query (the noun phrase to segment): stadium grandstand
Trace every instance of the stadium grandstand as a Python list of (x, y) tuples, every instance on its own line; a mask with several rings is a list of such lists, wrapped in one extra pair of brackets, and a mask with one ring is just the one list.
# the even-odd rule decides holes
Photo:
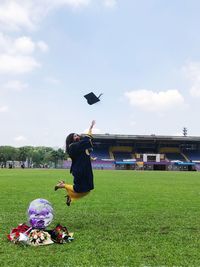
[[(140, 170), (176, 170), (193, 171), (200, 170), (200, 137), (178, 136), (145, 135), (125, 135), (103, 134), (95, 134), (93, 142), (94, 148), (91, 154), (93, 160), (92, 163), (94, 169)], [(69, 168), (71, 164), (70, 161), (65, 161), (65, 168)]]

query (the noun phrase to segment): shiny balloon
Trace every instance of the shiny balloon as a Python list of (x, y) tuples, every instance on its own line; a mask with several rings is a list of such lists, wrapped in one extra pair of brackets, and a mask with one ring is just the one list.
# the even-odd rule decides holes
[(48, 200), (44, 199), (34, 199), (29, 205), (27, 213), (28, 213), (28, 221), (29, 223), (33, 228), (42, 229), (46, 228), (52, 222), (54, 214), (52, 205), (51, 204)]

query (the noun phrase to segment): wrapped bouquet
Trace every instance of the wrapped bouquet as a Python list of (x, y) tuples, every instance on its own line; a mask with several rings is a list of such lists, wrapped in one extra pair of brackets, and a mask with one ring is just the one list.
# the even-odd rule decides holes
[(61, 226), (63, 225), (58, 224), (53, 230), (49, 231), (51, 235), (52, 240), (56, 243), (60, 243), (61, 244), (65, 243), (70, 242), (73, 240), (73, 233), (69, 233), (66, 227)]
[(51, 235), (50, 237), (49, 233), (39, 229), (34, 229), (29, 233), (28, 240), (28, 244), (33, 246), (37, 246), (44, 245), (52, 244), (54, 243), (51, 239)]
[(73, 233), (69, 233), (66, 227), (63, 227), (63, 226), (59, 224), (52, 230), (46, 230), (34, 228), (30, 227), (25, 224), (21, 224), (14, 228), (10, 232), (7, 236), (10, 241), (16, 244), (21, 244), (25, 245), (38, 246), (51, 244), (56, 243), (62, 244), (73, 241)]
[(19, 243), (20, 241), (21, 235), (24, 234), (26, 236), (28, 233), (32, 228), (31, 229), (28, 225), (24, 224), (19, 224), (17, 227), (12, 229), (10, 233), (10, 234), (7, 235), (7, 237), (11, 242), (15, 243)]

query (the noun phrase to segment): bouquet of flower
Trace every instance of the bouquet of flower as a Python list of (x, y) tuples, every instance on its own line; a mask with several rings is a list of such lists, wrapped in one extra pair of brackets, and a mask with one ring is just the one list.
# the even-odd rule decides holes
[(56, 243), (62, 244), (73, 241), (73, 233), (69, 233), (66, 227), (63, 227), (63, 226), (59, 224), (52, 230), (46, 230), (38, 229), (30, 227), (25, 224), (21, 224), (17, 226), (18, 227), (12, 229), (10, 233), (7, 236), (10, 241), (16, 244), (20, 244), (27, 245), (35, 246), (46, 245)]
[(20, 237), (23, 232), (25, 234), (29, 232), (29, 230), (33, 229), (31, 228), (25, 224), (19, 224), (17, 227), (12, 229), (10, 233), (10, 234), (7, 235), (7, 237), (11, 242), (15, 243), (19, 243), (20, 241)]
[(29, 237), (28, 241), (29, 245), (34, 246), (38, 246), (52, 244), (54, 243), (51, 239), (50, 235), (46, 232), (39, 229), (34, 229), (29, 233)]
[(46, 232), (39, 229), (34, 229), (29, 233), (29, 237), (28, 241), (29, 245), (35, 246), (46, 245), (54, 243), (51, 239), (50, 235)]
[(65, 243), (70, 242), (73, 240), (73, 233), (69, 233), (66, 227), (61, 226), (63, 225), (58, 224), (53, 230), (49, 231), (51, 235), (52, 240), (56, 243), (60, 243), (61, 244)]

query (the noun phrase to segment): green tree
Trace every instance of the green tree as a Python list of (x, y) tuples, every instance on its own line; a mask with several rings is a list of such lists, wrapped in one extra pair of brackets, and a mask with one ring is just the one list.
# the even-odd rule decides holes
[(18, 149), (10, 146), (0, 146), (0, 155), (1, 153), (3, 158), (4, 157), (5, 162), (8, 161), (13, 161), (17, 159), (18, 155)]
[(55, 150), (54, 149), (51, 153), (51, 159), (55, 166), (56, 169), (57, 167), (57, 166), (59, 158), (59, 152)]

